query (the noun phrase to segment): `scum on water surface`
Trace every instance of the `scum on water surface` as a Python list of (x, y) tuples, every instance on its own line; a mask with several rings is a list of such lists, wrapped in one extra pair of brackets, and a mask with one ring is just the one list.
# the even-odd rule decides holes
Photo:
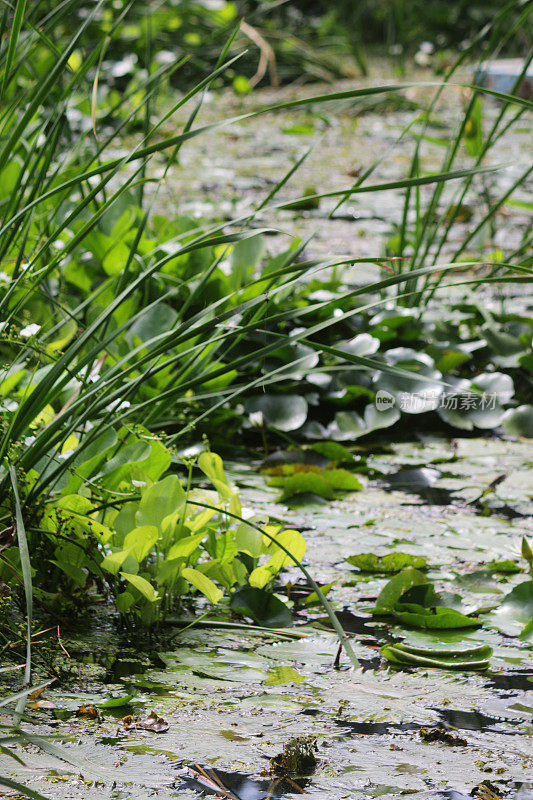
[[(380, 555), (398, 551), (428, 559), (427, 577), (439, 589), (460, 594), (465, 613), (497, 605), (526, 575), (488, 572), (486, 563), (519, 559), (521, 536), (532, 534), (533, 455), (527, 442), (495, 438), (444, 438), (421, 436), (417, 440), (367, 449), (365, 489), (335, 502), (313, 498), (304, 505), (282, 506), (251, 464), (231, 463), (227, 471), (241, 488), (243, 502), (257, 513), (265, 512), (305, 532), (308, 562), (319, 585), (334, 584), (329, 595), (362, 665), (361, 672), (351, 672), (343, 656), (336, 670), (337, 640), (320, 608), (297, 605), (304, 592), (296, 571), (286, 574), (301, 639), (251, 630), (192, 627), (164, 647), (156, 645), (144, 652), (126, 646), (104, 619), (87, 631), (62, 632), (67, 680), (46, 690), (27, 711), (38, 721), (31, 729), (52, 744), (47, 753), (31, 744), (15, 750), (23, 764), (0, 754), (0, 771), (55, 800), (105, 798), (194, 798), (203, 792), (250, 800), (306, 793), (312, 798), (392, 798), (414, 793), (422, 800), (444, 797), (460, 800), (488, 779), (503, 797), (532, 800), (526, 782), (533, 779), (532, 712), (533, 667), (531, 645), (519, 636), (510, 616), (496, 625), (487, 611), (483, 627), (446, 631), (416, 630), (371, 614), (377, 596), (391, 576), (355, 571), (345, 557), (371, 552)], [(338, 107), (319, 114), (287, 113), (268, 129), (270, 147), (256, 147), (265, 130), (260, 122), (247, 120), (182, 147), (181, 165), (195, 165), (193, 186), (177, 165), (160, 196), (166, 208), (204, 218), (247, 213), (316, 134), (323, 140), (287, 189), (287, 198), (303, 195), (307, 184), (326, 190), (350, 183), (356, 170), (376, 156), (375, 148), (390, 149), (390, 157), (376, 173), (376, 180), (404, 174), (410, 158), (407, 142), (395, 143), (411, 116), (416, 90), (393, 107), (367, 110), (357, 121), (352, 110)], [(327, 202), (302, 213), (284, 212), (290, 231), (303, 237), (316, 232), (308, 255), (348, 254), (373, 257), (402, 206), (397, 197), (369, 196), (348, 205), (331, 221)], [(387, 664), (379, 650), (389, 640), (415, 646), (455, 647), (491, 645), (490, 670), (480, 673)], [(316, 769), (294, 786), (270, 772), (271, 762), (295, 736), (316, 740)], [(170, 725), (160, 734), (123, 724), (124, 717), (145, 718), (153, 710)], [(465, 745), (423, 740), (420, 728), (443, 729), (467, 741)], [(516, 237), (524, 225), (524, 213), (515, 207), (506, 218), (506, 236)], [(217, 117), (219, 98), (206, 102), (204, 122)], [(525, 152), (532, 146), (527, 131), (517, 132), (516, 147)], [(514, 287), (513, 308), (521, 312), (528, 300)], [(81, 705), (98, 708), (96, 718), (75, 715)], [(357, 267), (357, 281), (371, 278), (374, 267)], [(444, 102), (461, 105), (460, 90), (450, 90)], [(505, 475), (492, 493), (479, 501), (489, 484)], [(455, 238), (460, 239), (466, 222), (457, 222)], [(255, 102), (254, 95), (244, 101), (246, 108)], [(442, 108), (443, 125), (450, 109)]]
[[(485, 563), (519, 557), (520, 536), (531, 530), (533, 460), (526, 443), (492, 439), (460, 439), (453, 442), (429, 437), (418, 442), (397, 444), (367, 459), (378, 478), (370, 478), (365, 489), (340, 501), (288, 508), (275, 503), (277, 495), (254, 469), (238, 463), (229, 467), (247, 505), (306, 529), (309, 561), (320, 584), (335, 582), (330, 594), (362, 665), (361, 672), (352, 672), (343, 656), (334, 670), (337, 642), (319, 608), (298, 606), (299, 586), (294, 589), (298, 638), (243, 629), (190, 628), (169, 644), (141, 653), (123, 645), (106, 625), (63, 640), (71, 658), (70, 681), (41, 695), (54, 707), (39, 706), (29, 711), (39, 722), (32, 730), (63, 746), (60, 752), (44, 752), (30, 745), (17, 750), (25, 765), (2, 763), (2, 770), (51, 798), (197, 797), (201, 792), (243, 798), (281, 797), (304, 792), (315, 798), (397, 797), (409, 792), (430, 799), (443, 792), (467, 794), (488, 778), (503, 796), (528, 798), (527, 787), (519, 788), (533, 773), (532, 740), (531, 644), (492, 624), (488, 613), (484, 627), (462, 631), (419, 631), (370, 616), (377, 595), (389, 577), (356, 572), (343, 558), (360, 552), (425, 554), (429, 564), (428, 576), (438, 588), (459, 592), (466, 610), (494, 605), (526, 575), (486, 573)], [(495, 650), (488, 672), (470, 673), (414, 667), (391, 668), (379, 656), (379, 646), (392, 638), (414, 645), (435, 644), (452, 648), (488, 644)], [(289, 783), (270, 773), (271, 760), (297, 736), (316, 741), (316, 767), (303, 783)], [(433, 486), (450, 492), (450, 501), (445, 507), (387, 481), (387, 475), (407, 469), (431, 469), (446, 477), (435, 478)], [(160, 734), (125, 726), (124, 716), (144, 717), (152, 710), (169, 722), (169, 731)], [(470, 502), (503, 470), (508, 475), (483, 511)], [(421, 729), (450, 731), (462, 744), (423, 740)], [(81, 705), (99, 707), (99, 719), (75, 715)], [(511, 519), (498, 512), (501, 505), (513, 507), (519, 514)], [(286, 583), (299, 577), (289, 571)]]

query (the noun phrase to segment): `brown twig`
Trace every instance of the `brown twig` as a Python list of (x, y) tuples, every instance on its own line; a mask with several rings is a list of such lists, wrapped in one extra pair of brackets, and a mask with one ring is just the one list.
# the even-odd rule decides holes
[(275, 88), (279, 87), (279, 82), (276, 69), (276, 61), (274, 52), (271, 46), (258, 31), (247, 23), (242, 19), (240, 27), (241, 31), (260, 49), (260, 58), (257, 70), (253, 77), (248, 81), (253, 88), (263, 79), (268, 67), (270, 74), (270, 78), (271, 86)]

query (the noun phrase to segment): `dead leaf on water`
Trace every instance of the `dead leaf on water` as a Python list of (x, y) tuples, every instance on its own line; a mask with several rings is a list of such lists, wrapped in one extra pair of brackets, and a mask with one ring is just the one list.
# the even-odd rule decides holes
[(100, 721), (101, 717), (101, 714), (95, 706), (87, 705), (81, 705), (76, 712), (76, 716), (94, 720)]
[(127, 730), (138, 729), (151, 731), (155, 733), (163, 733), (169, 730), (169, 723), (153, 711), (144, 720), (137, 721), (130, 715), (123, 718), (122, 722), (125, 729)]

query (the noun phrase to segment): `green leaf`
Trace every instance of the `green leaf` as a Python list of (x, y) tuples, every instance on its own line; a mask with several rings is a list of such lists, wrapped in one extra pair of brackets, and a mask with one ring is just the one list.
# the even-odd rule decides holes
[(266, 686), (275, 686), (289, 683), (298, 685), (304, 683), (305, 678), (296, 671), (293, 667), (285, 666), (279, 666), (268, 671), (267, 676), (264, 682)]
[[(271, 543), (268, 548), (272, 555), (268, 562), (253, 570), (248, 578), (251, 585), (258, 588), (262, 588), (287, 565), (301, 561), (306, 551), (306, 544), (304, 539), (300, 533), (294, 530), (284, 530), (276, 536), (276, 543)], [(295, 560), (284, 550), (276, 545), (277, 542), (289, 551)]]
[(383, 588), (379, 594), (376, 601), (376, 605), (373, 613), (378, 614), (386, 614), (392, 611), (405, 591), (414, 586), (425, 584), (427, 583), (427, 579), (423, 573), (415, 569), (410, 568), (404, 570), (393, 577), (389, 581)]
[(116, 606), (119, 613), (124, 614), (128, 611), (130, 607), (134, 604), (135, 600), (133, 596), (130, 592), (125, 591), (120, 593), (116, 597)]
[(507, 635), (519, 636), (527, 641), (533, 641), (533, 628), (531, 624), (533, 617), (533, 578), (520, 583), (499, 602), (498, 608), (487, 617), (487, 623), (498, 628)]
[(355, 461), (355, 457), (348, 448), (338, 442), (330, 441), (325, 441), (323, 442), (317, 442), (311, 445), (310, 449), (324, 456), (331, 461), (341, 462), (351, 462)]
[(182, 558), (187, 559), (195, 551), (202, 540), (206, 536), (207, 532), (205, 530), (200, 533), (182, 538), (171, 547), (166, 556), (166, 560), (169, 561)]
[(151, 602), (155, 602), (159, 599), (157, 593), (152, 585), (143, 577), (129, 573), (121, 572), (120, 575), (141, 593), (145, 598)]
[(98, 708), (119, 708), (128, 705), (134, 697), (134, 695), (123, 695), (119, 696), (112, 696), (105, 700), (101, 702), (97, 703)]
[(288, 627), (292, 625), (292, 614), (284, 603), (274, 595), (259, 588), (247, 587), (236, 592), (231, 596), (230, 607), (234, 611), (250, 618), (257, 624), (267, 627)]
[(179, 478), (175, 475), (169, 475), (162, 480), (143, 490), (136, 517), (137, 524), (141, 526), (146, 525), (152, 525), (161, 528), (164, 519), (177, 511), (182, 507), (185, 500), (185, 492)]
[(503, 415), (502, 422), (504, 429), (510, 434), (514, 436), (528, 438), (533, 438), (533, 405), (521, 405), (516, 408), (507, 410)]
[(469, 627), (480, 627), (482, 623), (475, 618), (463, 614), (455, 609), (442, 606), (434, 606), (430, 609), (415, 603), (398, 603), (390, 612), (394, 617), (403, 623), (415, 627), (425, 629), (457, 629)]
[(321, 474), (325, 479), (335, 490), (339, 490), (351, 492), (363, 489), (362, 483), (350, 472), (344, 469), (336, 468), (338, 469), (326, 469)]
[(296, 430), (302, 427), (307, 418), (308, 406), (307, 401), (299, 395), (288, 394), (284, 395), (265, 394), (249, 398), (246, 404), (246, 410), (250, 413), (261, 413), (265, 423), (269, 426), (286, 432)]
[(136, 528), (128, 533), (125, 538), (123, 547), (127, 554), (132, 556), (140, 564), (152, 550), (158, 539), (158, 529), (152, 525), (147, 525)]
[(129, 554), (127, 550), (120, 550), (106, 555), (101, 564), (102, 569), (110, 572), (115, 575), (117, 575), (121, 567)]
[(482, 566), (483, 571), (492, 573), (511, 574), (516, 574), (522, 571), (520, 565), (509, 559), (499, 561), (492, 561), (487, 563)]
[(307, 493), (315, 494), (326, 499), (332, 499), (336, 496), (333, 487), (328, 481), (322, 473), (308, 472), (302, 472), (286, 478), (283, 482), (283, 490), (279, 501), (285, 501), (298, 494)]
[[(241, 523), (238, 527), (235, 534), (235, 542), (238, 552), (246, 553), (255, 559), (260, 557), (262, 550), (262, 534), (256, 529), (246, 523)], [(264, 520), (254, 517), (252, 521), (257, 523)]]
[(378, 556), (373, 553), (363, 553), (347, 557), (345, 560), (362, 571), (372, 573), (396, 573), (406, 568), (411, 567), (420, 570), (427, 568), (427, 560), (421, 556), (416, 556), (400, 552), (395, 552), (384, 556)]
[(218, 603), (223, 596), (223, 592), (206, 576), (196, 569), (187, 567), (181, 571), (181, 576), (199, 591), (207, 597), (210, 602), (214, 604)]
[(207, 476), (216, 489), (221, 499), (232, 499), (236, 494), (234, 488), (230, 486), (224, 471), (223, 462), (219, 455), (208, 451), (203, 451), (198, 458), (198, 466)]
[(471, 648), (459, 648), (453, 649), (412, 647), (404, 644), (391, 643), (382, 647), (380, 653), (391, 662), (425, 667), (466, 671), (479, 671), (487, 669), (490, 664), (489, 660), (493, 652), (492, 648), (488, 644)]

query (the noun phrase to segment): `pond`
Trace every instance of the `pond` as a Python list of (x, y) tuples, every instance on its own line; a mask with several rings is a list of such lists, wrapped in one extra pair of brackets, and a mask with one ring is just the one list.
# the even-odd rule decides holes
[[(410, 793), (426, 799), (479, 797), (483, 800), (533, 799), (533, 665), (531, 639), (522, 635), (533, 603), (530, 592), (519, 609), (507, 596), (528, 579), (520, 541), (533, 535), (533, 453), (530, 442), (501, 434), (447, 436), (422, 430), (407, 437), (405, 433), (347, 443), (357, 458), (352, 467), (363, 487), (339, 500), (297, 495), (281, 503), (279, 490), (268, 485), (258, 457), (225, 461), (246, 508), (281, 521), (305, 535), (308, 567), (335, 607), (361, 667), (353, 670), (322, 607), (314, 602), (296, 567), (283, 573), (280, 591), (293, 602), (295, 628), (266, 630), (222, 615), (217, 626), (191, 616), (171, 622), (160, 638), (135, 644), (118, 634), (111, 614), (98, 605), (98, 622), (84, 620), (82, 629), (58, 619), (63, 653), (57, 681), (29, 700), (28, 711), (37, 723), (27, 730), (46, 739), (15, 749), (22, 763), (0, 754), (0, 772), (51, 798), (195, 798), (202, 795), (257, 800), (305, 794), (312, 798), (396, 798)], [(282, 200), (346, 186), (381, 153), (374, 177), (376, 184), (404, 176), (410, 168), (413, 141), (401, 136), (433, 89), (417, 86), (380, 102), (359, 107), (341, 102), (306, 112), (286, 110), (272, 118), (243, 119), (184, 145), (157, 199), (158, 209), (214, 221), (247, 214), (316, 138), (317, 146), (283, 192)], [(336, 199), (262, 218), (273, 252), (281, 250), (289, 237), (309, 238), (308, 257), (376, 256), (402, 214), (402, 195), (377, 193), (350, 200), (335, 211)], [(376, 614), (376, 602), (395, 573), (382, 570), (383, 558), (400, 553), (426, 561), (413, 579), (411, 609), (390, 607)], [(234, 95), (207, 96), (199, 122), (206, 124), (224, 116), (245, 114), (260, 103), (291, 99), (300, 89), (292, 88), (236, 99)], [(424, 170), (439, 170), (443, 144), (464, 99), (463, 86), (448, 88), (432, 129)], [(495, 225), (492, 239), (518, 245), (530, 218), (518, 202)], [(479, 296), (487, 308), (507, 301), (515, 314), (529, 314), (531, 299), (516, 285), (500, 292), (483, 286)], [(414, 605), (436, 616), (439, 607), (473, 619), (473, 624), (450, 628), (411, 625)], [(490, 152), (492, 163), (504, 161), (510, 147), (528, 159), (532, 155), (530, 131), (519, 128)], [(456, 223), (446, 246), (452, 250), (483, 212), (483, 200), (473, 189), (468, 198), (468, 214)], [(368, 264), (350, 268), (347, 280), (359, 285), (378, 276), (378, 267)], [(515, 168), (487, 182), (487, 191), (511, 185), (517, 174)], [(469, 658), (489, 665), (456, 669), (458, 660)], [(377, 64), (371, 80), (387, 76), (387, 66)], [(466, 297), (463, 288), (447, 287), (448, 296)], [(498, 113), (492, 100), (484, 108), (489, 120)], [(430, 73), (419, 71), (411, 79), (431, 81)], [(518, 201), (527, 197), (526, 183), (515, 196)], [(353, 81), (340, 84), (337, 89), (353, 88)], [(161, 132), (172, 135), (171, 122)]]
[[(481, 614), (484, 627), (461, 630), (424, 631), (372, 616), (372, 607), (389, 577), (358, 571), (345, 558), (367, 552), (380, 555), (399, 551), (428, 558), (427, 577), (438, 589), (459, 594), (464, 612), (496, 606), (526, 575), (493, 572), (486, 564), (518, 560), (521, 537), (531, 531), (533, 457), (528, 443), (494, 438), (465, 438), (453, 440), (421, 436), (419, 440), (368, 449), (366, 487), (342, 501), (312, 503), (289, 508), (276, 503), (277, 494), (251, 466), (230, 465), (229, 472), (240, 485), (245, 504), (306, 532), (307, 560), (319, 584), (334, 583), (330, 593), (362, 668), (353, 672), (344, 656), (337, 658), (338, 642), (320, 608), (301, 603), (297, 572), (284, 575), (287, 588), (294, 582), (297, 627), (280, 631), (254, 631), (252, 626), (174, 628), (175, 641), (141, 651), (121, 642), (111, 626), (103, 625), (73, 634), (62, 626), (66, 679), (59, 688), (49, 687), (29, 705), (39, 723), (33, 730), (48, 737), (48, 753), (30, 746), (18, 751), (26, 766), (2, 763), (2, 768), (50, 798), (130, 797), (193, 798), (203, 793), (240, 798), (286, 797), (303, 792), (315, 798), (394, 797), (409, 793), (425, 798), (447, 797), (457, 800), (488, 780), (496, 796), (531, 797), (523, 784), (532, 774), (532, 648), (519, 634), (513, 615)], [(420, 647), (458, 648), (491, 645), (490, 668), (482, 673), (386, 664), (378, 649), (390, 640)], [(295, 740), (312, 751), (314, 764), (299, 779), (276, 773), (276, 761)], [(160, 733), (134, 726), (130, 718), (146, 719), (152, 711), (166, 722)], [(506, 475), (485, 502), (475, 502), (495, 477)]]

